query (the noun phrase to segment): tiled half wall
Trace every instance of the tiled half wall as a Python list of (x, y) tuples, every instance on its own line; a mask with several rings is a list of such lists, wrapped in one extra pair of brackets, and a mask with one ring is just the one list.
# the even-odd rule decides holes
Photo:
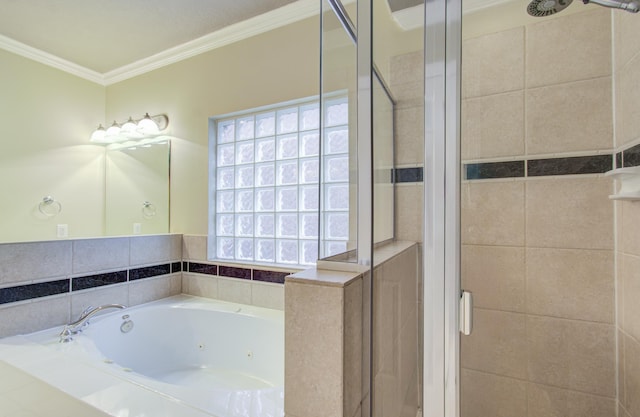
[(295, 270), (248, 267), (211, 263), (206, 260), (206, 236), (173, 235), (104, 238), (0, 244), (0, 337), (28, 333), (68, 323), (78, 317), (86, 307), (114, 303), (132, 306), (182, 293), (271, 308), (284, 309), (284, 277)]

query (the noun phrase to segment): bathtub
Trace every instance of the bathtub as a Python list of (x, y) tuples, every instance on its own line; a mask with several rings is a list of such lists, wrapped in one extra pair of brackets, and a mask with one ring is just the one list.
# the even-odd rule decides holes
[(57, 342), (61, 327), (0, 340), (0, 359), (111, 415), (120, 416), (150, 415), (155, 416), (279, 417), (284, 415), (284, 313), (280, 311), (189, 296), (181, 295), (92, 318), (89, 325), (69, 343)]

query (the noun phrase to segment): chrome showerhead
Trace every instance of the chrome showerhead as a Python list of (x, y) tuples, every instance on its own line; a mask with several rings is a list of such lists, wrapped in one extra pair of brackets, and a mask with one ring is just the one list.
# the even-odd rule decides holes
[(583, 0), (583, 4), (587, 4), (591, 3), (600, 5), (605, 7), (623, 10), (633, 13), (638, 13), (640, 10), (640, 1), (638, 0), (625, 1), (621, 0)]
[(571, 4), (573, 0), (534, 0), (529, 3), (527, 10), (528, 14), (535, 17), (542, 17), (551, 15), (559, 12), (565, 9)]

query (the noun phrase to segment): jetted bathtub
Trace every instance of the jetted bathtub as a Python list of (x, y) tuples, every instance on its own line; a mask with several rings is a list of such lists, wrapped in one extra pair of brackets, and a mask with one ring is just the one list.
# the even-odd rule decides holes
[(59, 343), (60, 328), (0, 340), (0, 359), (44, 381), (113, 415), (191, 416), (248, 417), (283, 417), (284, 381), (284, 313), (280, 311), (189, 296), (181, 295), (95, 317), (70, 343)]

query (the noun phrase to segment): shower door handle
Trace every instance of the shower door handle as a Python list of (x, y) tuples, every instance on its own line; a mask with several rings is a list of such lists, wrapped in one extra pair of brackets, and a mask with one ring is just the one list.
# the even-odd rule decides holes
[(468, 336), (472, 333), (473, 327), (473, 296), (471, 292), (466, 291), (462, 290), (461, 294), (459, 308), (459, 315), (460, 319), (459, 324), (459, 329), (462, 334)]

